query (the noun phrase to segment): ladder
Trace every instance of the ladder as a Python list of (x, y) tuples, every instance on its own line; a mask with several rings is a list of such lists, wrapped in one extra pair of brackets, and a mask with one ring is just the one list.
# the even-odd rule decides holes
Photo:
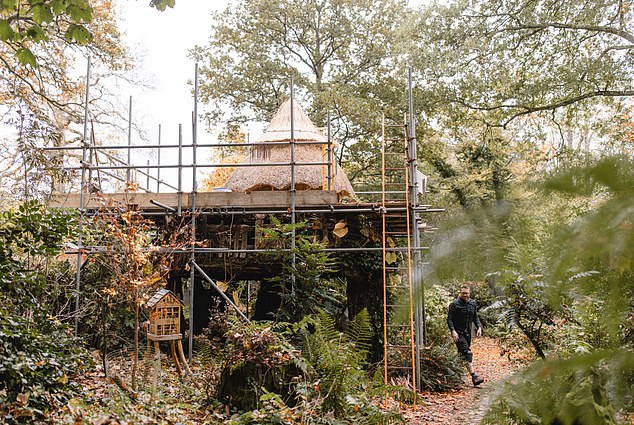
[[(381, 158), (382, 253), (383, 285), (383, 356), (384, 382), (387, 386), (392, 378), (398, 376), (407, 376), (411, 381), (414, 397), (414, 407), (417, 403), (416, 397), (417, 391), (415, 341), (413, 283), (412, 274), (412, 257), (409, 198), (408, 151), (407, 121), (405, 116), (403, 124), (386, 124), (384, 114), (382, 120)], [(386, 393), (386, 407), (389, 402)]]

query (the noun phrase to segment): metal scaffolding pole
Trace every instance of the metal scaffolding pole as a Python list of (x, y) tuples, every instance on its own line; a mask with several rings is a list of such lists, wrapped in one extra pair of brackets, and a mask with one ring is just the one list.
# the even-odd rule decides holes
[[(161, 164), (161, 132), (162, 128), (160, 124), (159, 123), (158, 130), (158, 145), (157, 160), (157, 164), (160, 166)], [(160, 167), (157, 170), (156, 185), (157, 183), (156, 193), (160, 193), (160, 186), (161, 182), (160, 177), (161, 171)]]
[(178, 131), (178, 142), (179, 140), (178, 149), (178, 163), (177, 198), (178, 198), (177, 205), (177, 213), (178, 217), (182, 217), (182, 157), (183, 147), (182, 140), (183, 142), (182, 129), (182, 124), (179, 124)]
[(190, 260), (190, 273), (189, 326), (188, 344), (189, 348), (189, 360), (191, 361), (193, 354), (193, 332), (194, 310), (195, 282), (195, 273), (196, 267), (195, 259), (196, 237), (196, 200), (197, 184), (196, 175), (197, 131), (197, 120), (198, 84), (198, 63), (196, 63), (194, 73), (194, 110), (192, 116), (192, 181), (191, 204), (191, 239), (192, 237)]
[(333, 182), (333, 161), (332, 148), (331, 127), (330, 112), (328, 112), (327, 119), (327, 141), (328, 143), (327, 147), (328, 153), (327, 157), (328, 163), (328, 190), (330, 191), (334, 187)]
[(420, 250), (420, 234), (418, 226), (419, 221), (418, 204), (418, 193), (419, 191), (417, 177), (418, 172), (417, 167), (417, 146), (415, 124), (413, 101), (412, 71), (410, 66), (408, 69), (408, 84), (407, 88), (408, 94), (409, 126), (408, 149), (409, 153), (410, 183), (410, 195), (409, 200), (411, 211), (410, 218), (411, 222), (412, 242), (414, 249), (413, 276), (416, 298), (415, 312), (416, 332), (416, 356), (417, 380), (416, 384), (417, 388), (421, 388), (420, 351), (420, 347), (425, 345), (426, 335), (425, 329), (426, 325), (425, 320), (425, 297), (424, 286), (422, 280)]
[[(102, 145), (93, 147), (94, 150), (127, 150), (128, 148), (136, 150), (145, 149), (156, 149), (160, 148), (165, 149), (175, 149), (180, 148), (178, 144), (169, 145), (159, 144), (149, 145)], [(237, 145), (234, 143), (221, 143), (205, 144), (197, 143), (197, 148), (210, 148), (233, 147), (237, 147), (242, 148), (246, 147), (261, 146), (261, 143), (244, 142)], [(49, 146), (47, 147), (39, 147), (38, 149), (45, 151), (56, 151), (75, 150), (80, 149), (80, 147), (74, 146)], [(327, 141), (302, 141), (295, 140), (295, 145), (327, 145)], [(276, 142), (272, 141), (267, 143), (267, 146), (284, 146), (289, 145), (289, 142)], [(191, 148), (194, 146), (189, 144), (183, 144), (182, 148)], [(125, 162), (120, 160), (121, 162), (125, 164)]]
[(295, 275), (296, 263), (296, 256), (295, 252), (296, 244), (296, 199), (295, 176), (295, 149), (294, 126), (294, 81), (291, 75), (290, 84), (290, 161), (291, 183), (290, 192), (291, 210), (292, 238), (291, 242), (292, 250), (292, 268), (293, 272), (291, 278), (291, 294), (295, 296), (295, 285), (296, 279)]
[[(89, 99), (89, 91), (91, 71), (91, 58), (89, 55), (87, 59), (86, 84), (86, 88), (84, 110), (84, 121), (82, 147), (82, 162), (86, 162), (87, 152), (86, 139), (88, 131)], [(75, 326), (74, 331), (75, 337), (78, 334), (81, 280), (82, 253), (78, 250), (77, 254), (75, 284), (76, 282), (75, 307)], [(80, 197), (79, 220), (78, 245), (83, 245), (82, 231), (83, 223), (85, 183), (86, 169), (82, 167), (80, 186)]]
[[(131, 164), (131, 158), (132, 136), (132, 95), (129, 98), (129, 105), (128, 128), (128, 136), (127, 159), (127, 165), (130, 166)], [(131, 181), (131, 170), (129, 167), (126, 171), (126, 182), (128, 186)], [(126, 191), (129, 189), (126, 187)]]

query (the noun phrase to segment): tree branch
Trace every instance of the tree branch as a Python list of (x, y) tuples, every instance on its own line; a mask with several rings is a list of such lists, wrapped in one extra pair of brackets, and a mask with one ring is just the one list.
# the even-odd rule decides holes
[(498, 110), (502, 110), (519, 109), (520, 111), (510, 116), (501, 126), (505, 128), (511, 121), (521, 116), (537, 112), (553, 110), (570, 105), (583, 100), (598, 97), (625, 97), (634, 96), (634, 90), (595, 90), (548, 104), (539, 106), (535, 106), (524, 104), (506, 104), (491, 106), (478, 106), (472, 105), (460, 99), (455, 99), (458, 103), (470, 109), (488, 112)]
[(579, 31), (580, 30), (612, 34), (624, 39), (633, 44), (634, 44), (634, 35), (626, 31), (620, 29), (597, 25), (577, 25), (554, 22), (550, 23), (538, 24), (520, 24), (516, 26), (504, 28), (500, 31), (540, 30), (550, 28), (554, 28)]

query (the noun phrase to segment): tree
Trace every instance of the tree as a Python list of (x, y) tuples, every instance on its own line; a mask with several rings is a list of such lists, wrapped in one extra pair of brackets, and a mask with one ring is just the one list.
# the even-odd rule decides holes
[(506, 126), (514, 119), (532, 114), (588, 105), (591, 100), (630, 96), (634, 95), (631, 80), (634, 62), (634, 34), (631, 30), (634, 11), (631, 5), (615, 0), (606, 1), (518, 0), (509, 1), (493, 0), (471, 1), (456, 0), (445, 6), (437, 5), (425, 11), (419, 22), (420, 44), (412, 59), (419, 58), (417, 68), (423, 72), (432, 90), (438, 92), (453, 105), (475, 112), (482, 121), (493, 126)]
[(191, 56), (202, 63), (200, 91), (202, 101), (209, 103), (208, 122), (215, 123), (222, 119), (227, 106), (234, 111), (234, 118), (254, 117), (267, 120), (289, 94), (290, 76), (294, 77), (295, 93), (309, 102), (308, 113), (318, 125), (326, 126), (330, 110), (334, 135), (341, 143), (341, 150), (344, 154), (352, 141), (359, 141), (377, 133), (380, 125), (380, 110), (387, 110), (389, 115), (398, 117), (396, 104), (403, 105), (403, 70), (397, 68), (397, 52), (405, 25), (411, 14), (404, 0), (347, 0), (343, 1), (323, 0), (244, 0), (233, 4), (223, 12), (215, 15), (209, 45), (197, 47), (191, 51)]
[(174, 252), (191, 246), (190, 232), (181, 228), (171, 229), (172, 233), (167, 236), (156, 229), (156, 223), (146, 218), (138, 211), (122, 207), (115, 208), (116, 203), (112, 200), (103, 198), (103, 203), (111, 208), (94, 216), (91, 226), (94, 232), (92, 237), (104, 246), (104, 252), (94, 258), (94, 263), (105, 271), (106, 286), (101, 290), (107, 299), (125, 299), (134, 310), (134, 354), (132, 376), (132, 385), (135, 390), (136, 386), (139, 346), (139, 321), (141, 309), (158, 288), (164, 286), (171, 269), (171, 263), (174, 257)]
[[(552, 166), (581, 152), (609, 148), (614, 152), (615, 135), (623, 130), (622, 117), (627, 117), (628, 97), (632, 94), (632, 7), (619, 1), (600, 1), (524, 0), (457, 0), (425, 6), (417, 17), (414, 45), (406, 52), (414, 72), (416, 105), (420, 109), (418, 131), (420, 167), (438, 183), (432, 190), (450, 190), (462, 207), (476, 203), (473, 181), (495, 176), (497, 165), (483, 169), (482, 164), (470, 164), (460, 150), (469, 145), (501, 154), (495, 139), (511, 146), (509, 154), (498, 156), (491, 164), (506, 164), (506, 171), (517, 169), (518, 160), (530, 159), (535, 167)], [(490, 187), (501, 186), (491, 179), (481, 182)], [(486, 173), (472, 174), (474, 168), (479, 168)], [(507, 173), (507, 182), (515, 177), (514, 173)]]

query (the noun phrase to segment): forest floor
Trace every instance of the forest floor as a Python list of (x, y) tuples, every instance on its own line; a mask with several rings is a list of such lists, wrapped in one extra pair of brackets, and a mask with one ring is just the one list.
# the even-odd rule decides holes
[(471, 348), (474, 354), (474, 366), (477, 373), (486, 380), (479, 387), (473, 387), (472, 382), (465, 377), (465, 384), (459, 390), (446, 393), (436, 393), (424, 392), (416, 408), (410, 406), (402, 411), (408, 424), (423, 425), (444, 424), (448, 425), (459, 424), (478, 424), (486, 412), (493, 399), (498, 384), (518, 370), (521, 366), (502, 355), (496, 340), (491, 338), (484, 337), (473, 340)]
[[(84, 374), (79, 383), (84, 389), (86, 397), (83, 401), (73, 399), (66, 405), (49, 414), (45, 423), (56, 424), (72, 424), (85, 423), (97, 425), (121, 425), (167, 423), (197, 423), (208, 422), (214, 417), (221, 418), (207, 410), (199, 403), (201, 394), (189, 385), (179, 385), (178, 377), (172, 373), (163, 374), (163, 388), (159, 396), (138, 399), (128, 390), (103, 377), (103, 371), (98, 366), (97, 370)], [(505, 356), (500, 355), (501, 351), (495, 339), (484, 337), (473, 340), (474, 364), (478, 373), (485, 379), (485, 383), (475, 388), (467, 381), (459, 390), (447, 393), (436, 393), (424, 392), (419, 395), (417, 407), (409, 406), (402, 408), (402, 413), (408, 424), (447, 424), (477, 424), (481, 420), (494, 397), (497, 384), (511, 375), (522, 366), (518, 363), (512, 362)], [(110, 373), (116, 372), (113, 368)]]

